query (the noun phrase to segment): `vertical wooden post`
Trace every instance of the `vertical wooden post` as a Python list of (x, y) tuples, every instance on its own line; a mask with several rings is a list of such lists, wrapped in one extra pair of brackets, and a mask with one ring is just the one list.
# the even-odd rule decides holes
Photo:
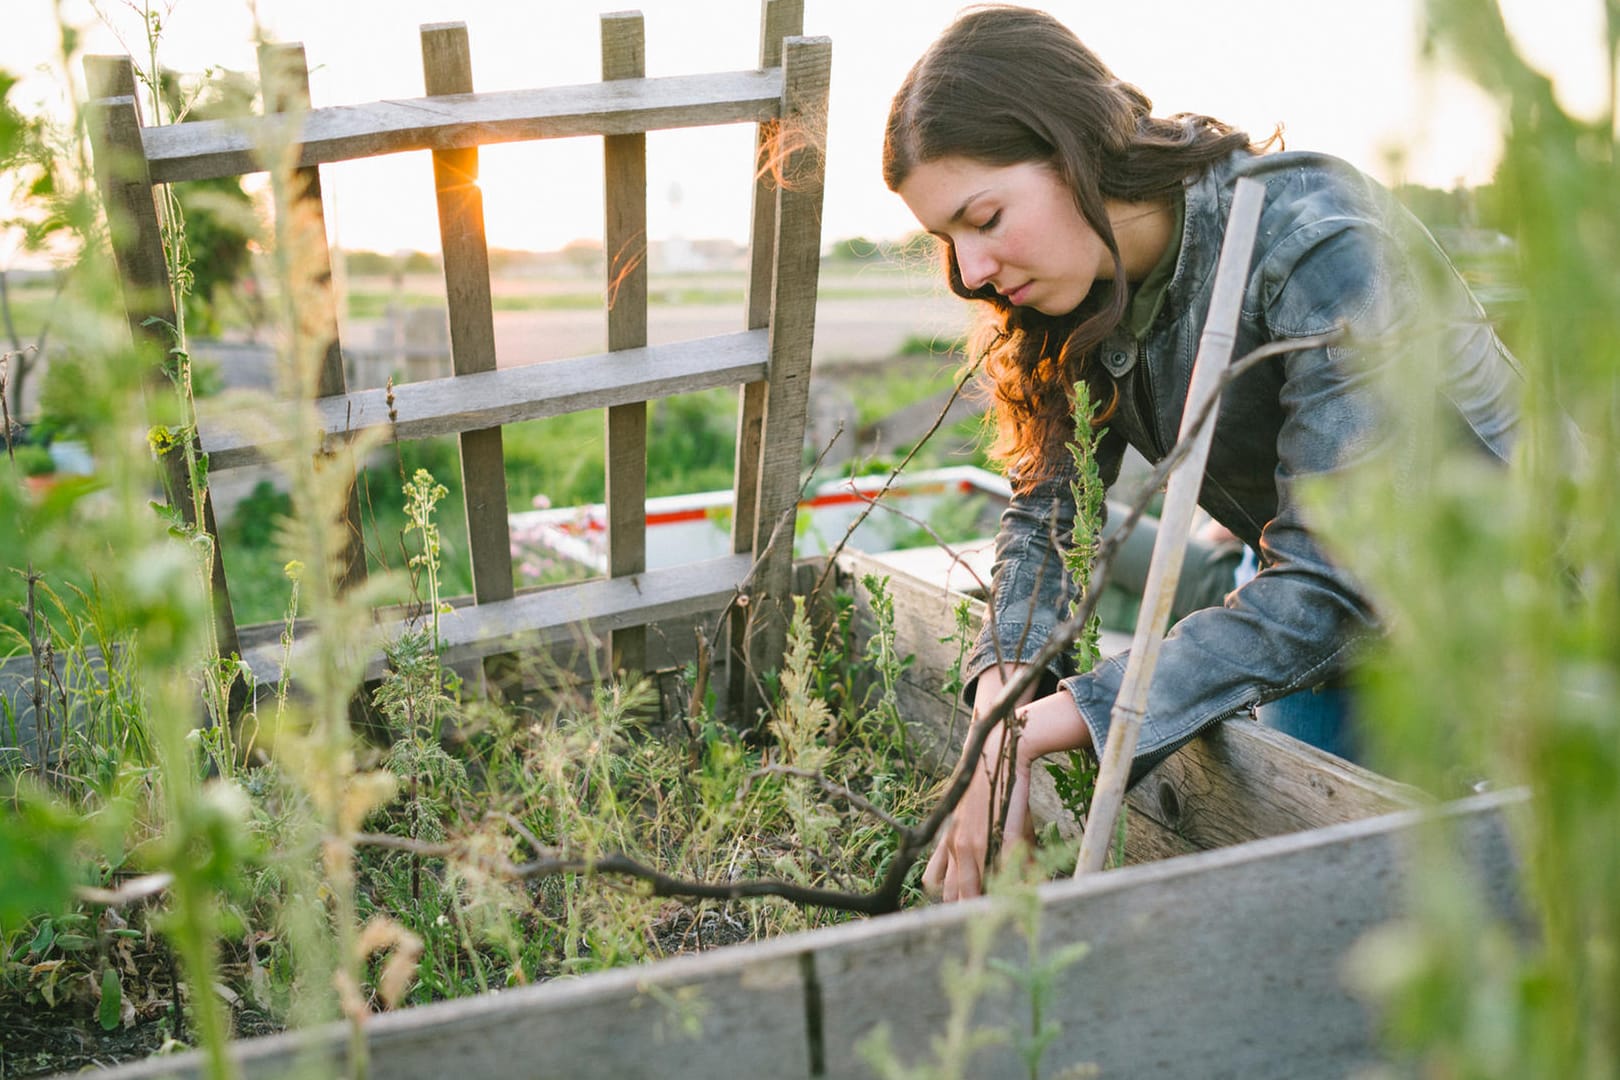
[(783, 140), (775, 153), (780, 163), (777, 197), (776, 265), (772, 284), (767, 398), (762, 431), (754, 543), (757, 565), (748, 656), (753, 672), (763, 673), (781, 668), (789, 616), (795, 513), (802, 468), (820, 257), (820, 235), (831, 46), (826, 38), (790, 37), (783, 45), (784, 86), (781, 113)]
[[(761, 329), (770, 325), (772, 284), (776, 263), (777, 183), (766, 163), (773, 150), (776, 125), (767, 123), (758, 125), (754, 163), (755, 170), (750, 241), (750, 274), (747, 289), (746, 329)], [(745, 384), (739, 391), (732, 548), (736, 555), (754, 551), (758, 485), (767, 381)], [(802, 34), (804, 0), (763, 0), (761, 14), (760, 70), (782, 66), (783, 39)], [(751, 718), (759, 703), (749, 679), (747, 645), (750, 622), (746, 608), (731, 619), (728, 698), (738, 715)]]
[[(478, 185), (478, 149), (435, 151), (433, 157), (455, 376), (495, 370), (496, 363), (490, 278), (481, 193)], [(464, 432), (460, 437), (460, 454), (475, 598), (478, 604), (510, 599), (514, 594), (501, 428)], [(466, 23), (423, 24), (421, 35), (427, 95), (465, 94), (474, 90)], [(511, 655), (491, 657), (485, 663), (485, 674), (496, 687), (509, 688), (515, 673)]]
[[(312, 251), (301, 253), (301, 257), (319, 261), (312, 276), (330, 299), (329, 318), (320, 332), (325, 340), (316, 391), (318, 397), (345, 394), (346, 382), (333, 289), (330, 251), (325, 242), (324, 213), (319, 172), (315, 166), (296, 169), (291, 182), (292, 202), (314, 218), (310, 234), (320, 239)], [(303, 44), (266, 44), (258, 49), (258, 63), (266, 113), (303, 112), (310, 108), (309, 73)], [(339, 580), (339, 589), (351, 589), (365, 580), (367, 571), (361, 513), (350, 462), (351, 481), (344, 523), (347, 538)]]
[[(91, 93), (107, 95), (91, 101), (85, 112), (97, 181), (108, 218), (115, 265), (120, 280), (128, 322), (136, 345), (148, 349), (151, 357), (147, 410), (155, 411), (154, 391), (163, 392), (161, 365), (174, 345), (170, 329), (177, 321), (164, 251), (161, 221), (143, 145), (132, 61), (126, 56), (88, 56), (84, 64)], [(177, 449), (161, 456), (168, 496), (190, 526), (203, 528), (214, 540), (210, 572), (217, 647), (223, 657), (240, 652), (212, 505), (206, 488), (203, 493), (200, 523), (185, 454)], [(240, 692), (233, 692), (232, 709), (241, 703)], [(193, 451), (202, 452), (193, 433)]]
[[(604, 137), (605, 231), (609, 351), (647, 345), (648, 259), (646, 194), (646, 136), (640, 133)], [(645, 401), (609, 407), (606, 417), (606, 498), (609, 576), (633, 576), (646, 570), (647, 407)], [(601, 16), (602, 77), (604, 81), (645, 76), (644, 22), (640, 12), (616, 12)], [(611, 670), (632, 677), (646, 668), (646, 629), (639, 626), (612, 631), (610, 642)]]

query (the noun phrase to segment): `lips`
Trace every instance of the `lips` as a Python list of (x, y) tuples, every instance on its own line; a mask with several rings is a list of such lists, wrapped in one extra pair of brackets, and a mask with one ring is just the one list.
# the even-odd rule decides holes
[(1013, 306), (1022, 306), (1033, 286), (1033, 282), (1027, 282), (1003, 294), (1005, 298)]

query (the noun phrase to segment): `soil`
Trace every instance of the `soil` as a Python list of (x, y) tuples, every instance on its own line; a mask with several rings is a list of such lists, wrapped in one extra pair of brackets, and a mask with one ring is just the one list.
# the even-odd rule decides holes
[[(168, 1013), (105, 1031), (93, 1016), (77, 1015), (66, 1006), (54, 1010), (43, 1005), (8, 1001), (0, 1010), (0, 1080), (16, 1080), (101, 1068), (142, 1059), (161, 1051), (172, 1036), (173, 1024)], [(237, 1037), (249, 1037), (279, 1030), (273, 1019), (250, 1008), (237, 1010), (234, 1017)]]
[[(155, 992), (159, 974), (154, 969), (150, 983), (154, 984), (145, 1004), (128, 1025), (105, 1031), (96, 1019), (93, 1007), (84, 1002), (62, 1001), (53, 1009), (38, 1001), (23, 1002), (10, 997), (0, 1002), (0, 1080), (24, 1080), (137, 1061), (163, 1051), (166, 1045), (177, 1051), (187, 1046), (173, 1040), (172, 1006)], [(754, 936), (746, 914), (712, 907), (695, 910), (672, 900), (646, 929), (655, 953), (666, 956), (700, 951), (750, 940)], [(240, 1002), (232, 1013), (235, 1038), (249, 1038), (282, 1030), (274, 1018)]]

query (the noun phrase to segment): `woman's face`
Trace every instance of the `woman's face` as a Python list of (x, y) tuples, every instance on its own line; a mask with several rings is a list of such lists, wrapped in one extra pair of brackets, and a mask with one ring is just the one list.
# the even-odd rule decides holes
[(964, 284), (972, 291), (988, 284), (1011, 303), (1056, 316), (1073, 311), (1090, 291), (1095, 280), (1112, 278), (1115, 265), (1107, 247), (1078, 211), (1072, 195), (1053, 169), (1038, 161), (999, 166), (952, 155), (916, 165), (897, 191), (924, 229), (951, 246)]

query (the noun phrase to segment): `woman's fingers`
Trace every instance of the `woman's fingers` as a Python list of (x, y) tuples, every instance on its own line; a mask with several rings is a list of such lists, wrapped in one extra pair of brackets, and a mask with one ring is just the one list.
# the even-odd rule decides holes
[(927, 863), (922, 878), (924, 890), (933, 895), (940, 895), (944, 887), (945, 875), (949, 860), (949, 840), (951, 825), (948, 820), (942, 831), (941, 837)]
[(943, 897), (947, 903), (979, 896), (982, 890), (979, 858), (973, 856), (971, 852), (960, 850), (953, 844), (950, 850), (949, 863), (945, 877)]
[(1004, 832), (1004, 846), (1009, 846), (1014, 842), (1020, 840), (1033, 842), (1033, 824), (1028, 812), (1029, 780), (1028, 773), (1020, 770), (1020, 774), (1015, 779), (1010, 794)]

